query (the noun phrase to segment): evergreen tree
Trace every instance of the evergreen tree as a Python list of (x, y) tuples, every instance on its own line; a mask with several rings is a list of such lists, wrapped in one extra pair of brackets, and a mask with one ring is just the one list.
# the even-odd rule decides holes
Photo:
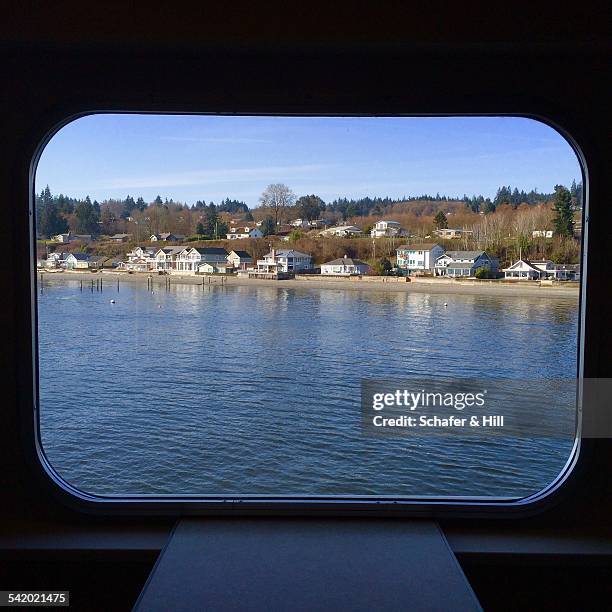
[(204, 226), (201, 222), (197, 224), (196, 230), (196, 234), (201, 235), (205, 235), (206, 233), (206, 231)]
[(249, 222), (253, 222), (254, 220), (253, 216), (250, 210), (247, 210), (246, 213), (245, 217), (245, 221)]
[(260, 226), (263, 236), (268, 236), (274, 234), (276, 230), (276, 225), (273, 216), (266, 216), (263, 220), (262, 225)]
[(446, 216), (443, 211), (440, 211), (435, 215), (434, 220), (434, 225), (435, 223), (437, 229), (443, 229), (448, 227), (447, 217)]
[(573, 206), (570, 192), (566, 187), (559, 185), (555, 185), (555, 195), (553, 209), (555, 216), (553, 220), (556, 233), (561, 236), (574, 236)]
[(48, 238), (54, 235), (67, 232), (68, 230), (68, 225), (64, 217), (59, 214), (57, 207), (53, 201), (40, 207), (37, 220), (38, 230), (40, 235)]
[(160, 195), (157, 195), (153, 203), (156, 205), (162, 205), (163, 203), (163, 201)]
[(97, 233), (98, 227), (99, 216), (97, 215), (88, 195), (85, 200), (78, 202), (75, 208), (75, 214), (77, 221), (77, 232), (85, 234), (93, 234)]
[(142, 212), (146, 209), (147, 205), (142, 197), (138, 197), (137, 201), (136, 202), (136, 208), (141, 212)]
[(494, 213), (496, 209), (496, 206), (488, 197), (484, 202), (482, 209), (485, 214), (492, 213)]
[(204, 222), (205, 232), (208, 236), (217, 238), (220, 232), (218, 227), (219, 219), (216, 207), (212, 201), (205, 211)]

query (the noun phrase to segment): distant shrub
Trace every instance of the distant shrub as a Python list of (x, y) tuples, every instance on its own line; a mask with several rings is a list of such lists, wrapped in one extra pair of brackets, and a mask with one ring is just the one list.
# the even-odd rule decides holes
[(390, 261), (386, 257), (382, 257), (376, 264), (375, 268), (378, 275), (385, 276), (389, 275), (392, 269), (392, 265)]
[(475, 275), (475, 277), (479, 279), (487, 279), (491, 277), (490, 275), (490, 271), (485, 267), (480, 267), (476, 270)]

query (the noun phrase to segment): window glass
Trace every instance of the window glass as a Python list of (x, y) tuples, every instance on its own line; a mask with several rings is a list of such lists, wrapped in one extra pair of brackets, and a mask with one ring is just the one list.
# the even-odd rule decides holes
[(422, 497), (476, 497), (516, 499), (535, 494), (554, 482), (571, 457), (576, 431), (576, 391), (583, 187), (578, 159), (564, 137), (539, 121), (514, 117), (279, 117), (98, 114), (77, 119), (56, 132), (42, 153), (35, 177), (36, 211), (39, 413), (39, 435), (46, 459), (61, 478), (83, 492), (103, 496), (128, 495)]

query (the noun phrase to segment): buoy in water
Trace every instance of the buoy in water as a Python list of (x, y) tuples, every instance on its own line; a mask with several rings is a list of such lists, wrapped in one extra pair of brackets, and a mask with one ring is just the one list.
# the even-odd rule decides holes
[(113, 299), (111, 299), (110, 302), (111, 304), (115, 304), (115, 300)]
[(449, 305), (446, 303), (444, 303), (444, 307), (447, 307)]

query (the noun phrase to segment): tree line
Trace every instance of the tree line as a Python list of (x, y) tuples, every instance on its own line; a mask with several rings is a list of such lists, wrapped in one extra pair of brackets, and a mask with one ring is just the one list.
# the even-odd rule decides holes
[[(219, 213), (240, 215), (245, 222), (254, 221), (253, 212), (245, 202), (227, 197), (217, 204), (201, 199), (190, 205), (157, 195), (153, 202), (146, 202), (142, 196), (135, 198), (128, 194), (125, 199), (107, 199), (100, 203), (87, 196), (82, 200), (62, 194), (53, 195), (48, 185), (36, 196), (37, 230), (40, 236), (48, 237), (69, 231), (78, 234), (113, 234), (123, 231), (136, 234), (140, 241), (147, 232), (151, 234), (167, 231), (204, 238), (217, 238), (227, 233), (228, 225)], [(522, 204), (535, 205), (551, 201), (557, 197), (557, 186), (554, 193), (548, 194), (532, 190), (528, 192), (507, 186), (500, 186), (493, 201), (480, 195), (458, 197), (424, 195), (399, 198), (381, 197), (365, 197), (357, 199), (339, 198), (327, 204), (320, 196), (313, 194), (297, 197), (289, 187), (281, 183), (269, 184), (259, 199), (261, 210), (266, 212), (260, 228), (265, 235), (273, 234), (288, 218), (298, 216), (309, 221), (317, 219), (324, 213), (331, 213), (345, 221), (354, 217), (382, 216), (396, 205), (414, 202), (463, 202), (466, 208), (476, 213), (491, 213), (504, 204), (516, 207)], [(571, 208), (581, 208), (583, 194), (582, 183), (573, 181), (568, 191)], [(444, 227), (444, 220), (438, 216), (436, 227)], [(569, 222), (569, 213), (565, 212), (564, 228)]]

